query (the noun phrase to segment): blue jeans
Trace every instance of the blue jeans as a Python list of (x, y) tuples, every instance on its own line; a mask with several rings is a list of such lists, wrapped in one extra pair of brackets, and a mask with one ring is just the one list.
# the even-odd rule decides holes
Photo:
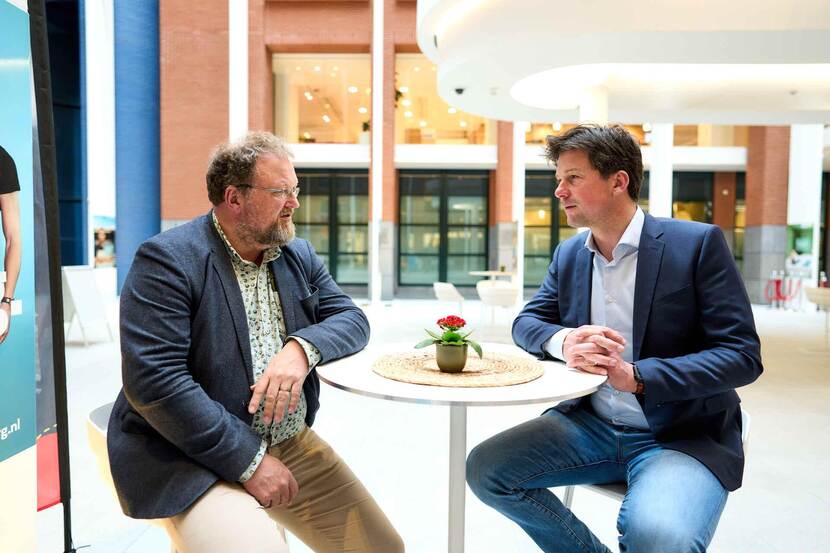
[(617, 519), (620, 553), (677, 553), (705, 551), (713, 536), (727, 498), (727, 492), (716, 477), (701, 463), (689, 455), (661, 447), (650, 432), (612, 426), (598, 418), (589, 410), (579, 408), (565, 414), (551, 409), (539, 417), (496, 435), (474, 448), (467, 460), (467, 481), (474, 493), (484, 502), (520, 525), (544, 552), (608, 552), (607, 548), (592, 533), (548, 488), (568, 485), (609, 483), (627, 481), (628, 489)]

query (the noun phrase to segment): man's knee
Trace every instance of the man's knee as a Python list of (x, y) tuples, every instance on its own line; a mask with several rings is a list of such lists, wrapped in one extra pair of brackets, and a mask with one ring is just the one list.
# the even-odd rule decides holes
[(501, 463), (498, 448), (494, 447), (493, 440), (487, 440), (474, 448), (468, 456), (466, 464), (466, 476), (467, 482), (471, 489), (480, 499), (484, 500), (501, 486), (499, 476), (502, 472), (499, 468)]
[(678, 520), (672, 520), (662, 517), (647, 517), (628, 523), (627, 528), (621, 529), (620, 543), (622, 551), (630, 551), (640, 553), (662, 553), (666, 552), (679, 553), (692, 553), (705, 552), (708, 540), (703, 536), (696, 534), (694, 529)]

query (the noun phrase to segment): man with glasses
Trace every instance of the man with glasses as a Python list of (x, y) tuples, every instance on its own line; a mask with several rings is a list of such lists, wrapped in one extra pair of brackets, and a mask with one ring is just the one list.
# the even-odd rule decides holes
[(373, 498), (341, 458), (310, 428), (320, 404), (316, 365), (355, 353), (367, 344), (370, 325), (361, 310), (340, 290), (307, 240), (294, 238), (293, 211), (299, 207), (297, 177), (284, 144), (270, 133), (250, 133), (238, 142), (220, 145), (211, 158), (206, 181), (213, 210), (189, 223), (149, 239), (138, 250), (121, 295), (121, 336), (123, 389), (116, 400), (109, 423), (108, 446), (112, 474), (124, 513), (134, 518), (161, 518), (179, 552), (288, 551), (279, 523), (318, 552), (362, 551), (403, 552), (402, 541)]

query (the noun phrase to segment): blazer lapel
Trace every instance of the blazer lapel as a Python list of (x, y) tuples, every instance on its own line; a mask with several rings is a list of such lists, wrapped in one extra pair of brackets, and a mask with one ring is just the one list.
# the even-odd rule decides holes
[(665, 243), (657, 238), (663, 234), (659, 224), (652, 216), (646, 214), (639, 245), (633, 309), (633, 358), (636, 362), (640, 357), (640, 352), (652, 305), (654, 293), (659, 276), (659, 272)]
[(239, 348), (243, 360), (247, 380), (249, 385), (253, 385), (253, 371), (249, 330), (243, 300), (238, 281), (225, 245), (213, 225), (212, 217), (208, 215), (207, 222), (210, 226), (208, 234), (211, 238), (211, 247), (212, 251), (211, 262), (220, 280), (231, 315)]
[(297, 289), (297, 282), (289, 269), (285, 251), (283, 251), (278, 258), (270, 263), (272, 273), (279, 297), (286, 330), (286, 335), (290, 335), (296, 328), (295, 303), (295, 298), (301, 297)]
[(593, 254), (590, 250), (583, 246), (577, 253), (575, 267), (576, 292), (577, 310), (577, 326), (587, 325), (591, 323), (590, 314), (591, 303)]

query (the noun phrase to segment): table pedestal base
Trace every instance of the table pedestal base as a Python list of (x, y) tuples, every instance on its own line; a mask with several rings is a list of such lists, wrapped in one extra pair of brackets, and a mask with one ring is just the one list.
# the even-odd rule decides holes
[(464, 553), (466, 474), (466, 405), (450, 405), (450, 412), (449, 477), (448, 543), (448, 553)]

